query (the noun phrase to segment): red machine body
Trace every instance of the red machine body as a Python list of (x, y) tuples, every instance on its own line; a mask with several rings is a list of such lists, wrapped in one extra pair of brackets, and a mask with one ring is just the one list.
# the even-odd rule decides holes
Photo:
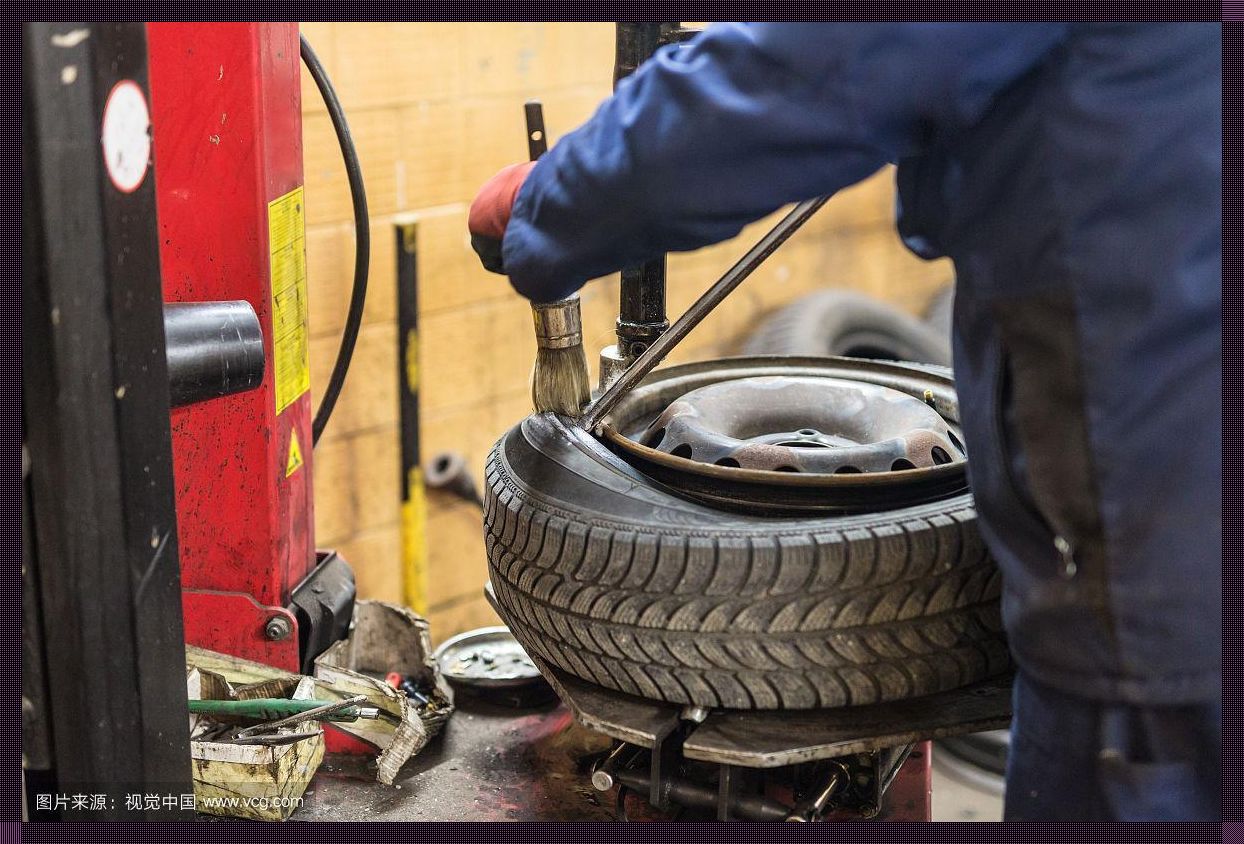
[(246, 23), (150, 23), (148, 30), (155, 170), (165, 301), (247, 300), (259, 316), (264, 336), (266, 369), (261, 388), (173, 410), (172, 430), (186, 638), (187, 642), (295, 671), (299, 666), (298, 620), (286, 609), (292, 591), (315, 566), (312, 493), (311, 411), (308, 385), (299, 36), (297, 23)]

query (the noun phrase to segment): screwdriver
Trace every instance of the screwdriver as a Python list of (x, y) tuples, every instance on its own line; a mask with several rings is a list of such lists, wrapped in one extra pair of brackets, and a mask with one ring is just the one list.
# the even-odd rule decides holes
[[(282, 698), (258, 698), (247, 700), (226, 700), (206, 699), (189, 701), (190, 713), (216, 718), (261, 723), (285, 719), (325, 706), (326, 702), (319, 700), (302, 700)], [(376, 718), (379, 712), (374, 708), (348, 705), (325, 713), (315, 720), (352, 722), (361, 718)]]

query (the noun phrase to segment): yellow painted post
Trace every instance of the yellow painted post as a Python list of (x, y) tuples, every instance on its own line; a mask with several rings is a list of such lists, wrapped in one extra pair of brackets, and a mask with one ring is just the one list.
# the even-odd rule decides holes
[(416, 223), (406, 222), (395, 225), (398, 335), (399, 351), (399, 416), (402, 486), (401, 531), (403, 590), (404, 600), (416, 613), (427, 614), (427, 590), (426, 501), (420, 459), (418, 315)]

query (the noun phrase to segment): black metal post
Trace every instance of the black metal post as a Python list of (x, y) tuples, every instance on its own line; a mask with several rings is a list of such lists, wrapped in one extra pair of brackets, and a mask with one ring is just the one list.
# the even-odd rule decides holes
[[(23, 31), (23, 415), (29, 453), (33, 554), (41, 613), (51, 747), (57, 791), (107, 795), (103, 805), (61, 816), (85, 821), (113, 817), (186, 817), (185, 798), (192, 793), (181, 603), (154, 181), (149, 159), (146, 39), (143, 24), (27, 23)], [(160, 794), (159, 808), (128, 810), (126, 794)]]
[[(625, 268), (621, 271), (619, 316), (617, 322), (618, 353), (624, 363), (628, 364), (648, 347), (669, 325), (666, 313), (666, 257), (661, 256), (636, 267)], [(664, 43), (663, 34), (677, 29), (677, 23), (630, 23), (619, 22), (616, 26), (614, 85), (632, 73)]]
[(417, 225), (412, 221), (395, 224), (398, 338), (400, 457), (401, 463), (403, 586), (405, 602), (418, 612), (425, 613), (427, 599), (425, 482), (421, 465), (418, 339)]
[[(22, 665), (21, 671), (22, 691), (22, 758), (29, 782), (24, 782), (32, 793), (51, 789), (50, 772), (53, 768), (51, 734), (43, 633), (43, 626), (32, 518), (29, 461), (23, 445), (22, 536)], [(23, 819), (27, 818), (29, 812), (23, 811)], [(23, 428), (23, 443), (27, 436)]]

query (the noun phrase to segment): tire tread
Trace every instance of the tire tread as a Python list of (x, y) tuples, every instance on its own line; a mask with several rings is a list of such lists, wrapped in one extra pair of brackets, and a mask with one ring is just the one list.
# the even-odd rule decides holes
[(484, 522), (489, 571), (498, 610), (521, 643), (540, 658), (585, 680), (627, 693), (679, 703), (731, 708), (803, 708), (866, 704), (944, 691), (1004, 670), (1010, 664), (999, 618), (1000, 576), (977, 533), (970, 498), (950, 503), (941, 514), (879, 519), (876, 524), (839, 530), (794, 525), (750, 536), (737, 531), (711, 535), (679, 532), (676, 526), (639, 527), (598, 514), (572, 514), (525, 490), (495, 448), (486, 467)]

